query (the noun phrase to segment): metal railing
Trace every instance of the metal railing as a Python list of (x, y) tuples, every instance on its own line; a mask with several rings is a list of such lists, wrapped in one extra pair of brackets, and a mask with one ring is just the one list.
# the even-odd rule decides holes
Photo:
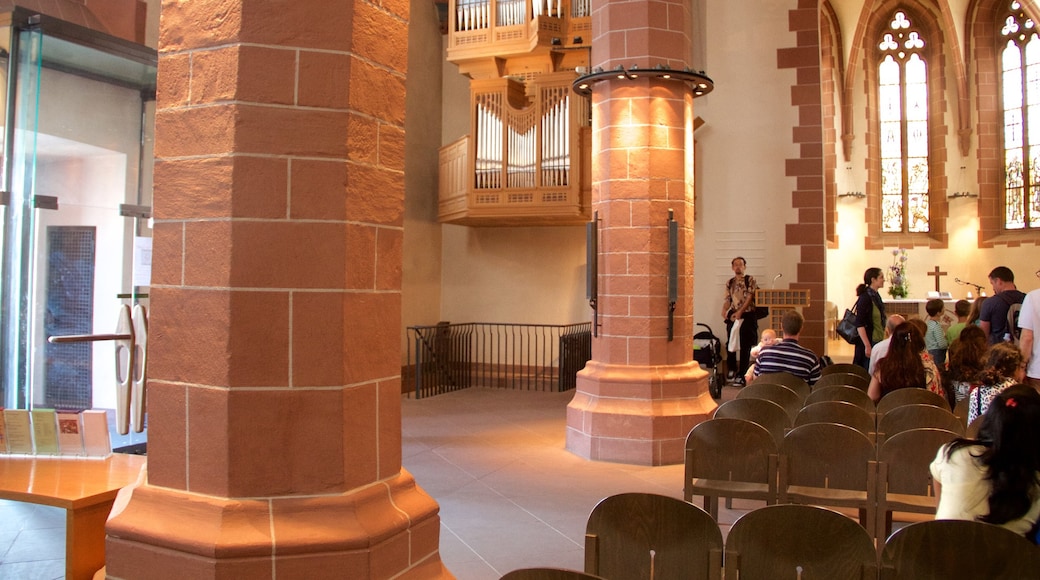
[(442, 323), (432, 326), (412, 326), (407, 328), (408, 338), (407, 368), (402, 380), (411, 382), (415, 397), (420, 398), (467, 388), (472, 386), (545, 391), (562, 391), (574, 388), (576, 374), (591, 357), (591, 322), (566, 325), (542, 325), (499, 323)]

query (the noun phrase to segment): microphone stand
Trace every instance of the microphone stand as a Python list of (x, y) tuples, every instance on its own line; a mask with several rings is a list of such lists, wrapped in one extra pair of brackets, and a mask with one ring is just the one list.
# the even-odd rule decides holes
[(981, 296), (983, 293), (982, 289), (983, 287), (982, 285), (976, 284), (968, 281), (964, 281), (958, 278), (955, 278), (955, 283), (962, 285), (967, 285), (976, 288), (977, 293)]

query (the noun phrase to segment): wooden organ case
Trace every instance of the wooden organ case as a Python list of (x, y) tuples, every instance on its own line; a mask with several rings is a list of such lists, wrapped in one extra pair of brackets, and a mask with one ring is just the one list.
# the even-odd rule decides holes
[(461, 73), (470, 77), (470, 133), (441, 148), (439, 163), (439, 222), (476, 226), (523, 226), (582, 224), (590, 220), (591, 176), (591, 134), (589, 100), (574, 93), (571, 86), (580, 69), (588, 66), (589, 0), (558, 1), (534, 0), (472, 2), (464, 0), (451, 0), (448, 12), (448, 60), (458, 65)]

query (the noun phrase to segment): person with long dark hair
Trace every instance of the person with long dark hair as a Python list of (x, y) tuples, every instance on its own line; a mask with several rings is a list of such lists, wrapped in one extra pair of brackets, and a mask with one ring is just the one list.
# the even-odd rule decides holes
[(1008, 388), (996, 396), (983, 418), (976, 440), (959, 438), (940, 448), (930, 468), (938, 501), (936, 519), (957, 519), (983, 522), (1002, 526), (1022, 535), (1029, 534), (1040, 516), (1040, 394), (1027, 385), (1017, 384)]
[(911, 320), (897, 326), (893, 332), (887, 355), (878, 361), (867, 390), (868, 395), (876, 402), (892, 391), (903, 388), (925, 388), (945, 397), (945, 392), (942, 387), (939, 372), (930, 356), (924, 348), (923, 334)]
[(884, 339), (884, 325), (886, 318), (884, 303), (878, 291), (884, 285), (884, 275), (881, 268), (873, 267), (864, 271), (863, 282), (856, 289), (857, 298), (855, 307), (857, 331), (860, 339), (855, 342), (853, 363), (868, 369), (870, 356), (873, 345)]
[(979, 327), (975, 325), (968, 325), (962, 328), (957, 338), (951, 343), (949, 353), (949, 361), (947, 372), (943, 374), (944, 386), (948, 392), (953, 394), (955, 403), (967, 398), (971, 389), (980, 386), (979, 376), (985, 366), (988, 343), (988, 339), (985, 332)]

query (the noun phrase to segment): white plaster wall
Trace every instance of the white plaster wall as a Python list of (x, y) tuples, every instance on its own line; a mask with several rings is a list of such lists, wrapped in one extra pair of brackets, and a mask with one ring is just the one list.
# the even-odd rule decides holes
[(777, 48), (795, 45), (794, 35), (787, 30), (788, 12), (795, 3), (761, 0), (749, 2), (711, 2), (706, 5), (706, 73), (714, 80), (715, 88), (709, 95), (695, 100), (695, 114), (706, 122), (695, 134), (699, 150), (695, 229), (695, 271), (694, 320), (710, 324), (717, 335), (723, 332), (721, 314), (723, 286), (732, 275), (730, 264), (732, 257), (742, 255), (748, 260), (748, 272), (768, 287), (777, 273), (784, 274), (775, 287), (782, 288), (797, 276), (798, 249), (785, 247), (785, 223), (797, 223), (797, 212), (791, 208), (791, 193), (796, 187), (796, 180), (785, 176), (785, 159), (799, 157), (798, 149), (792, 142), (792, 128), (798, 123), (797, 109), (791, 105), (790, 87), (796, 82), (794, 70), (777, 70)]
[(435, 4), (418, 2), (410, 6), (408, 70), (406, 85), (405, 152), (405, 198), (402, 261), (402, 365), (407, 362), (407, 326), (436, 324), (440, 319), (441, 285), (441, 228), (437, 221), (438, 150), (441, 143), (441, 120), (443, 43)]

